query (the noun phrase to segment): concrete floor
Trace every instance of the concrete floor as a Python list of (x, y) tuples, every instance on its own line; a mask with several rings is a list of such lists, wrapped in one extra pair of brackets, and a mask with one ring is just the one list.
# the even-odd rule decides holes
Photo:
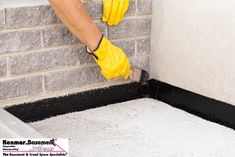
[(72, 113), (50, 118), (45, 120), (29, 124), (34, 128), (43, 134), (51, 138), (57, 138), (61, 137), (70, 138), (70, 151), (80, 157), (166, 157), (228, 157), (235, 156), (235, 131), (220, 125), (207, 121), (158, 101), (151, 99), (141, 99), (137, 100), (121, 103), (95, 109), (80, 112)]

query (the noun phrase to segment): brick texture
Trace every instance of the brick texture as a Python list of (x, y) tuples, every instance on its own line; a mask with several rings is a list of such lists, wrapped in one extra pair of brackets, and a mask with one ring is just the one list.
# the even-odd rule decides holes
[(92, 19), (96, 20), (97, 19), (101, 19), (102, 15), (101, 17), (102, 13), (102, 2), (100, 1), (86, 1), (85, 3), (84, 1), (84, 6), (85, 6), (88, 12), (92, 18)]
[[(93, 57), (87, 53), (85, 47), (60, 21), (56, 16), (52, 8), (47, 5), (42, 6), (33, 6), (14, 8), (6, 8), (0, 11), (0, 105), (6, 101), (25, 97), (31, 98), (31, 96), (48, 96), (49, 97), (58, 92), (86, 86), (92, 86), (102, 82), (106, 81), (100, 73), (100, 69), (97, 65)], [(149, 66), (150, 38), (151, 26), (152, 0), (130, 0), (129, 8), (122, 22), (116, 26), (108, 26), (102, 22), (102, 0), (84, 0), (83, 2), (89, 13), (100, 29), (104, 36), (111, 40), (113, 44), (121, 48), (126, 54), (130, 60), (131, 66), (148, 70)]]
[(120, 41), (116, 41), (112, 42), (113, 44), (119, 47), (125, 52), (128, 57), (132, 57), (134, 55), (135, 51), (135, 40), (122, 40)]
[(37, 52), (24, 55), (19, 55), (11, 57), (10, 58), (10, 68), (11, 74), (18, 74), (35, 72), (43, 70), (47, 70), (60, 67), (67, 66), (76, 65), (77, 63), (78, 53), (78, 49), (76, 48), (67, 48), (63, 49), (60, 49), (47, 51), (41, 52)]
[(4, 10), (0, 10), (0, 31), (4, 28), (5, 24)]
[(22, 51), (25, 51), (39, 49), (41, 46), (40, 30), (30, 30), (28, 31), (20, 31), (14, 32), (0, 33), (0, 54), (3, 53)]
[(103, 81), (104, 79), (99, 72), (99, 68), (96, 66), (92, 66), (94, 67), (89, 67), (82, 69), (80, 68), (71, 70), (56, 72), (51, 73), (45, 76), (45, 86), (47, 91), (56, 91), (65, 89), (76, 88), (91, 84), (92, 83), (97, 83)]
[(12, 79), (4, 81), (0, 81), (0, 100), (5, 100), (19, 97), (28, 96), (32, 96), (38, 94), (40, 94), (42, 91), (42, 76), (34, 76), (32, 77), (28, 77), (16, 79)]
[[(77, 37), (76, 37), (64, 26), (56, 26), (58, 27), (54, 27), (43, 30), (44, 46), (47, 47), (51, 47), (65, 45), (72, 45), (81, 44)], [(100, 22), (97, 22), (97, 24), (101, 30), (103, 34), (106, 34), (106, 25)]]
[(94, 57), (93, 59), (92, 55), (88, 54), (86, 51), (86, 47), (83, 45), (79, 47), (79, 52), (78, 59), (81, 65), (90, 64), (94, 64), (95, 62)]
[(143, 69), (147, 71), (149, 71), (149, 57), (142, 57), (138, 58), (134, 58), (130, 59), (131, 68), (132, 67)]
[(129, 7), (127, 13), (125, 15), (126, 17), (135, 15), (136, 13), (137, 8), (136, 5), (137, 7), (136, 2), (137, 4), (136, 0), (130, 0), (129, 3)]
[(6, 9), (6, 27), (9, 28), (15, 28), (28, 27), (45, 25), (50, 24), (54, 24), (59, 22), (59, 20), (56, 16), (54, 12), (50, 6), (37, 6), (33, 7), (28, 7), (12, 8)]
[(152, 13), (152, 0), (138, 0), (138, 14), (143, 14), (141, 15), (150, 14)]
[(106, 31), (107, 27), (106, 24), (100, 21), (95, 23), (97, 24), (97, 25), (101, 31), (103, 35), (107, 36), (107, 32)]
[(2, 77), (6, 75), (6, 58), (4, 57), (0, 57), (0, 77)]
[(69, 45), (78, 44), (80, 43), (78, 39), (67, 29), (63, 26), (61, 26), (57, 27), (50, 28), (43, 30), (44, 46), (46, 47), (50, 47), (64, 45)]
[(137, 55), (141, 56), (144, 55), (149, 55), (150, 53), (150, 38), (146, 38), (148, 39), (138, 39), (137, 42)]
[(141, 18), (139, 19), (135, 18), (137, 19), (126, 19), (121, 22), (120, 25), (113, 27), (109, 27), (109, 37), (110, 39), (127, 38), (134, 37), (138, 36), (149, 35), (151, 31), (151, 19), (149, 18)]
[[(86, 1), (85, 0), (84, 5), (88, 11), (88, 12), (94, 20), (101, 19), (102, 19), (102, 11), (103, 13), (102, 6), (103, 8), (102, 3), (102, 1), (100, 0), (96, 1)], [(137, 7), (136, 2), (137, 4), (136, 0), (130, 0), (129, 4), (129, 8), (125, 16), (127, 17), (128, 16), (132, 16), (136, 14)]]

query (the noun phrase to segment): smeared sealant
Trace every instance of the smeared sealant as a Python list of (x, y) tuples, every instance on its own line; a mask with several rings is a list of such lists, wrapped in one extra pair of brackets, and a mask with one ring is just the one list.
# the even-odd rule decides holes
[(28, 124), (46, 136), (55, 138), (62, 137), (70, 138), (70, 151), (82, 157), (122, 157), (126, 156), (143, 157), (157, 157), (155, 156), (166, 157), (228, 157), (235, 156), (235, 131), (220, 125), (207, 121), (178, 109), (172, 107), (156, 100), (146, 98), (98, 108), (84, 111), (67, 114)]
[(103, 88), (82, 92), (62, 97), (51, 98), (31, 103), (11, 106), (5, 109), (9, 112), (20, 119), (25, 122), (32, 122), (55, 116), (72, 112), (79, 111), (102, 106), (114, 103), (117, 103), (144, 97), (148, 90), (146, 88), (147, 85), (143, 85), (139, 83), (134, 82), (134, 83), (119, 85)]

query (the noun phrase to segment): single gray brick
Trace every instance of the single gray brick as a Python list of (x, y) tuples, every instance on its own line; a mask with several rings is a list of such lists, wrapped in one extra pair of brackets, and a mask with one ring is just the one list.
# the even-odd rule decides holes
[(39, 49), (41, 46), (40, 31), (38, 30), (31, 30), (29, 31), (20, 31), (14, 32), (0, 33), (0, 53), (11, 52), (23, 51)]
[(6, 9), (6, 27), (9, 28), (10, 28), (29, 27), (43, 25), (59, 23), (59, 19), (56, 16), (54, 12), (50, 6), (29, 6), (31, 7), (26, 7), (12, 8)]
[(149, 57), (145, 57), (143, 58), (134, 58), (130, 59), (130, 61), (131, 67), (143, 69), (147, 71), (149, 71)]
[(152, 12), (152, 0), (138, 0), (138, 14), (144, 15), (147, 14), (151, 14)]
[(136, 4), (137, 0), (130, 0), (129, 3), (129, 7), (127, 13), (125, 14), (126, 18), (128, 16), (132, 16), (136, 14), (136, 10), (137, 10), (136, 6), (138, 6)]
[(64, 71), (50, 73), (45, 76), (45, 86), (47, 91), (56, 91), (66, 89), (76, 88), (91, 84), (100, 82), (104, 81), (104, 79), (101, 75), (99, 71), (100, 71), (98, 67), (97, 66), (93, 66), (93, 67), (82, 68)]
[(118, 41), (112, 42), (112, 43), (120, 48), (125, 52), (128, 57), (130, 57), (134, 55), (135, 51), (135, 41), (133, 40), (120, 40), (122, 41)]
[(5, 19), (4, 10), (0, 10), (0, 32), (4, 27), (5, 23)]
[(67, 48), (63, 49), (60, 49), (47, 51), (41, 52), (37, 52), (24, 55), (19, 55), (11, 57), (10, 58), (10, 68), (11, 74), (18, 74), (34, 72), (62, 67), (65, 66), (69, 66), (76, 65), (78, 56), (78, 49), (76, 48)]
[(0, 77), (7, 75), (6, 74), (6, 59), (7, 58), (3, 57), (1, 58), (0, 59)]
[(143, 56), (141, 55), (149, 55), (150, 53), (150, 39), (148, 38), (146, 39), (138, 39), (137, 42), (137, 55)]
[(19, 97), (28, 96), (32, 96), (38, 94), (42, 92), (42, 76), (33, 76), (31, 77), (21, 78), (8, 80), (2, 81), (0, 81), (0, 100), (5, 100)]
[(84, 46), (80, 46), (79, 51), (78, 59), (81, 65), (88, 64), (92, 64), (96, 63), (92, 55), (91, 55), (86, 52), (86, 49), (85, 44)]
[(71, 45), (78, 44), (81, 42), (66, 28), (64, 27), (66, 26), (61, 26), (57, 27), (50, 28), (43, 30), (44, 45), (45, 47), (49, 47), (63, 45)]
[(140, 18), (138, 19), (125, 19), (117, 26), (113, 27), (109, 27), (109, 37), (110, 39), (125, 38), (138, 36), (149, 35), (151, 31), (151, 19), (149, 18)]
[(102, 15), (102, 2), (100, 0), (98, 1), (87, 1), (83, 3), (88, 12), (92, 18), (92, 19), (96, 20), (94, 19), (101, 19)]

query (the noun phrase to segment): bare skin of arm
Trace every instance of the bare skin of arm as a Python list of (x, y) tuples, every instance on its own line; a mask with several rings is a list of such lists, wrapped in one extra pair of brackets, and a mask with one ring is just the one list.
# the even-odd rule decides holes
[[(49, 0), (50, 3), (57, 15), (67, 28), (84, 44), (91, 50), (95, 50), (99, 44), (100, 41), (102, 37), (102, 33), (89, 15), (87, 11), (81, 1), (82, 0)], [(133, 79), (134, 75), (134, 71), (130, 69), (130, 79)]]
[(50, 3), (57, 15), (67, 28), (78, 38), (79, 38), (82, 43), (86, 45), (89, 49), (94, 50), (96, 49), (101, 39), (102, 35), (102, 33), (94, 22), (89, 15), (81, 1), (82, 0), (49, 0)]

